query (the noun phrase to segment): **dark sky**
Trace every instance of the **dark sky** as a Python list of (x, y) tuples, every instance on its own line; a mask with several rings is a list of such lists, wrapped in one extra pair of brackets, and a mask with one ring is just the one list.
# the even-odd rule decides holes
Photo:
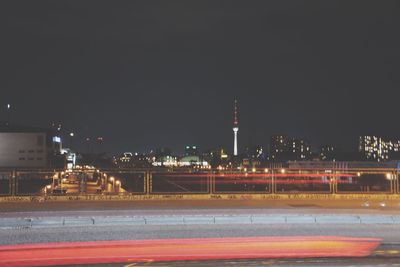
[(0, 101), (2, 106), (0, 119), (5, 120), (5, 105), (10, 102), (13, 108), (11, 116), (13, 123), (46, 126), (52, 121), (62, 121), (65, 131), (75, 131), (77, 144), (86, 137), (104, 136), (106, 149), (111, 152), (128, 151), (146, 151), (157, 146), (169, 146), (176, 152), (182, 151), (185, 144), (194, 143), (203, 149), (224, 146), (232, 150), (232, 117), (234, 96), (238, 98), (240, 117), (239, 143), (242, 150), (247, 143), (267, 145), (270, 134), (281, 133), (309, 139), (314, 147), (326, 142), (347, 147), (356, 144), (358, 134), (376, 134), (391, 137), (400, 136), (400, 5), (399, 1), (232, 1), (150, 1), (9, 1), (0, 2)]

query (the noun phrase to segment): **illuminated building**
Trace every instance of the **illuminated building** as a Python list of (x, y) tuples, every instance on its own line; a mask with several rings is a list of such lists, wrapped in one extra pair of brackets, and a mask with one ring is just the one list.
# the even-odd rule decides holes
[(285, 135), (272, 135), (270, 139), (269, 155), (271, 161), (284, 161), (287, 156), (289, 149), (289, 138)]
[(242, 165), (246, 167), (250, 167), (251, 168), (260, 166), (265, 159), (265, 154), (262, 146), (247, 146), (246, 149), (245, 156), (242, 160)]
[(359, 151), (363, 159), (367, 160), (380, 161), (385, 161), (391, 159), (400, 159), (400, 140), (394, 141), (385, 141), (382, 137), (374, 136), (359, 136)]
[(178, 162), (177, 157), (167, 155), (169, 156), (163, 156), (159, 158), (151, 164), (154, 166), (158, 166), (163, 167), (161, 166), (168, 167), (176, 167), (178, 166)]
[(285, 135), (273, 135), (270, 139), (269, 156), (269, 160), (277, 162), (284, 162), (292, 160), (306, 160), (310, 159), (311, 155), (311, 148), (309, 144), (306, 140), (300, 139), (291, 138)]
[(221, 165), (225, 165), (224, 166), (229, 164), (229, 157), (225, 150), (223, 148), (219, 148), (221, 149), (210, 150), (204, 153), (203, 154), (203, 160), (209, 163), (212, 167), (216, 167)]
[(144, 155), (138, 153), (126, 152), (117, 158), (117, 166), (120, 168), (142, 168), (149, 167), (150, 165), (149, 159)]
[(239, 131), (238, 123), (238, 119), (237, 115), (238, 115), (237, 105), (237, 101), (235, 98), (234, 105), (234, 121), (233, 125), (234, 139), (234, 150), (233, 155), (236, 156), (238, 155), (238, 139), (237, 141), (238, 135), (238, 129)]
[(179, 159), (178, 166), (183, 167), (192, 167), (196, 166), (201, 167), (205, 167), (209, 166), (208, 162), (201, 159), (199, 156), (195, 155), (188, 155), (190, 156), (185, 156)]

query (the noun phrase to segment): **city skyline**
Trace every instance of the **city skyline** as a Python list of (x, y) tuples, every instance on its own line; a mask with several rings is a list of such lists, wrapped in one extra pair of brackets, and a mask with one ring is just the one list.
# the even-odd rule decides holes
[[(38, 2), (21, 5), (14, 2), (1, 3), (0, 13), (6, 22), (0, 26), (3, 34), (1, 71), (1, 107), (0, 121), (9, 118), (14, 123), (47, 127), (51, 122), (62, 123), (66, 131), (75, 132), (76, 146), (81, 139), (84, 150), (86, 138), (104, 137), (104, 150), (114, 152), (129, 150), (147, 151), (158, 146), (167, 146), (176, 151), (188, 144), (196, 144), (202, 148), (225, 147), (232, 151), (232, 102), (235, 95), (240, 102), (240, 117), (239, 152), (249, 143), (266, 146), (270, 135), (281, 133), (311, 140), (312, 147), (327, 144), (349, 148), (359, 136), (373, 134), (393, 139), (400, 133), (397, 106), (400, 84), (398, 70), (400, 37), (394, 34), (400, 24), (395, 1), (386, 1), (378, 5), (368, 1), (318, 3), (314, 5), (292, 1), (285, 2), (277, 1), (245, 3), (233, 0), (229, 6), (211, 1), (177, 2), (153, 5), (145, 0), (115, 5), (111, 11), (106, 3), (96, 1), (95, 6), (89, 2), (74, 4)], [(7, 113), (6, 104), (11, 104), (11, 110)]]

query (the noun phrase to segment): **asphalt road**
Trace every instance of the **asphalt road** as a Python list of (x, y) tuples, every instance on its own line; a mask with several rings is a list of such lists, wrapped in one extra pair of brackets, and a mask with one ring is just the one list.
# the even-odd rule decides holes
[(28, 229), (0, 230), (0, 244), (15, 244), (61, 242), (93, 241), (108, 240), (136, 240), (182, 238), (223, 237), (295, 236), (336, 236), (359, 237), (371, 237), (383, 239), (382, 245), (368, 258), (301, 259), (236, 260), (232, 261), (228, 260), (219, 261), (167, 262), (132, 263), (132, 265), (123, 264), (101, 265), (105, 266), (192, 266), (351, 266), (400, 266), (400, 235), (399, 226), (393, 225), (367, 225), (360, 227), (360, 225), (324, 225), (290, 224), (288, 225), (195, 225), (131, 226), (72, 227), (66, 228)]
[[(216, 224), (212, 225), (134, 225), (70, 227), (17, 229), (0, 229), (0, 245), (58, 242), (97, 241), (118, 240), (137, 240), (183, 238), (193, 238), (281, 236), (327, 236), (370, 237), (383, 239), (382, 244), (369, 258), (299, 259), (286, 260), (280, 259), (270, 260), (252, 260), (184, 262), (157, 262), (124, 264), (101, 265), (105, 266), (215, 266), (400, 266), (400, 229), (398, 224), (301, 224)], [(230, 201), (221, 200), (211, 201), (162, 201), (103, 201), (94, 202), (84, 201), (28, 203), (0, 203), (0, 217), (49, 216), (57, 216), (140, 215), (148, 215), (219, 214), (319, 214), (345, 214), (400, 215), (400, 204), (393, 201), (382, 207), (378, 201), (371, 201), (369, 207), (365, 206), (363, 201), (336, 201), (332, 203), (323, 200), (314, 202), (308, 201), (258, 201), (252, 200)]]
[(377, 200), (368, 201), (358, 200), (326, 200), (322, 199), (316, 200), (308, 200), (294, 199), (292, 200), (166, 200), (122, 201), (76, 201), (20, 202), (0, 203), (0, 215), (4, 213), (17, 212), (60, 211), (105, 211), (105, 210), (112, 211), (116, 210), (125, 211), (145, 210), (149, 211), (166, 210), (179, 210), (183, 211), (198, 210), (209, 210), (228, 209), (240, 211), (241, 210), (262, 210), (281, 209), (294, 210), (298, 209), (327, 210), (340, 210), (345, 213), (352, 213), (354, 209), (378, 212), (381, 213), (400, 214), (400, 200), (394, 200), (387, 201)]

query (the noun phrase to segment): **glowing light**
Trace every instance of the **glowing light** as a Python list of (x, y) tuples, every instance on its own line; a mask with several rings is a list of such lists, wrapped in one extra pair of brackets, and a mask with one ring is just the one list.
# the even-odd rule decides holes
[(304, 258), (351, 257), (368, 257), (379, 246), (382, 240), (375, 238), (366, 238), (311, 236), (313, 237), (256, 237), (200, 238), (170, 239), (145, 240), (102, 241), (37, 244), (23, 244), (0, 246), (0, 266), (41, 266), (98, 264), (102, 263), (143, 262), (182, 261), (232, 259)]
[(267, 169), (266, 167), (264, 170), (265, 173), (268, 173), (269, 171), (268, 167)]

